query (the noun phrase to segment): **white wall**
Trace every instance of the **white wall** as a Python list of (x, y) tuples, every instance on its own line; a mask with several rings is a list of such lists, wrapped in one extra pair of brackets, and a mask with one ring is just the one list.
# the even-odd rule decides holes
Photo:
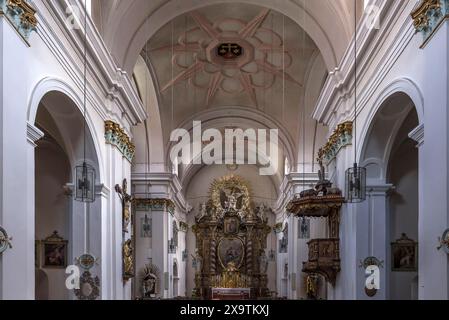
[[(70, 199), (64, 193), (63, 186), (70, 181), (70, 165), (67, 157), (59, 145), (52, 141), (46, 140), (39, 142), (36, 151), (36, 217), (35, 232), (36, 240), (43, 240), (57, 231), (60, 236), (67, 240), (70, 238), (70, 230), (69, 226), (70, 218)], [(40, 268), (46, 273), (48, 280), (48, 299), (53, 300), (65, 300), (69, 298), (69, 293), (65, 286), (65, 269), (45, 268)], [(39, 259), (41, 267), (43, 263), (42, 246), (39, 246)], [(69, 265), (72, 257), (70, 250), (68, 253), (68, 259)], [(36, 284), (36, 292), (40, 292), (42, 288)], [(68, 250), (72, 244), (69, 240)]]

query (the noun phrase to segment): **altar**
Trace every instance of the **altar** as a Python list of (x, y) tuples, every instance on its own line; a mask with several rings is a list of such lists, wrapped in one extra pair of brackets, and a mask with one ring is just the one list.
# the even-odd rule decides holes
[(267, 240), (267, 235), (271, 232), (265, 212), (267, 208), (263, 206), (256, 207), (251, 201), (249, 187), (246, 181), (240, 177), (232, 175), (215, 180), (211, 187), (209, 201), (201, 205), (200, 209), (195, 218), (197, 224), (192, 227), (195, 234), (197, 247), (195, 260), (197, 264), (194, 295), (203, 299), (224, 300), (235, 299), (233, 300), (254, 299), (268, 297), (267, 278), (266, 274), (268, 262), (265, 252)]
[(212, 288), (212, 300), (249, 300), (251, 297), (251, 289), (249, 288)]

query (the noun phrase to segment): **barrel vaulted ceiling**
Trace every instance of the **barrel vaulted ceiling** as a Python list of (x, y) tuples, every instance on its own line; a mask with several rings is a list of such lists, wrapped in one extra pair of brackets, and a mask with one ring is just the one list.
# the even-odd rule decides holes
[[(146, 65), (150, 79), (142, 78), (143, 72), (137, 72), (138, 84), (141, 94), (155, 96), (150, 99), (143, 97), (154, 111), (152, 122), (147, 127), (146, 139), (156, 136), (161, 137), (165, 155), (169, 147), (168, 143), (170, 131), (181, 126), (191, 130), (191, 121), (207, 119), (208, 125), (220, 129), (238, 126), (242, 128), (279, 128), (283, 154), (293, 166), (299, 166), (307, 153), (306, 163), (314, 162), (316, 149), (325, 141), (327, 131), (310, 117), (327, 75), (337, 67), (352, 36), (353, 14), (352, 0), (281, 0), (277, 1), (263, 0), (181, 0), (133, 0), (127, 1), (95, 0), (93, 14), (97, 25), (118, 64), (127, 72), (132, 73)], [(217, 54), (220, 48), (224, 55)]]

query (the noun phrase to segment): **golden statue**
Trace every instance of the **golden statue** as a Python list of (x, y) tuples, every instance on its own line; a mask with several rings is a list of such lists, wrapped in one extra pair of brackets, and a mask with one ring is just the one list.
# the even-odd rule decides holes
[(134, 274), (134, 269), (133, 252), (132, 241), (133, 240), (129, 239), (124, 243), (123, 248), (123, 266), (124, 270), (123, 271), (124, 275), (124, 279), (127, 280), (135, 275)]

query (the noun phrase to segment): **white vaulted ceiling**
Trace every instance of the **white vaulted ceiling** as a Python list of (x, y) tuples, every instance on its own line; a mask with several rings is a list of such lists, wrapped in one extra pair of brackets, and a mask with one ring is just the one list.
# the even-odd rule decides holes
[[(144, 128), (134, 130), (137, 146), (136, 165), (144, 164), (150, 158), (150, 167), (169, 168), (167, 158), (170, 146), (169, 137), (172, 130), (181, 127), (191, 130), (193, 120), (203, 120), (205, 128), (213, 127), (221, 130), (232, 127), (263, 129), (276, 128), (280, 129), (281, 159), (287, 158), (293, 171), (300, 170), (300, 163), (313, 164), (317, 149), (325, 142), (327, 130), (310, 117), (328, 73), (337, 67), (351, 39), (353, 31), (353, 0), (239, 0), (143, 0), (117, 1), (95, 0), (93, 12), (97, 25), (118, 64), (126, 71), (134, 74), (141, 96), (149, 108), (150, 118)], [(231, 43), (240, 45), (244, 52), (236, 59), (223, 59), (216, 54), (218, 45)], [(148, 149), (149, 155), (138, 151)], [(282, 176), (282, 164), (278, 175)]]

